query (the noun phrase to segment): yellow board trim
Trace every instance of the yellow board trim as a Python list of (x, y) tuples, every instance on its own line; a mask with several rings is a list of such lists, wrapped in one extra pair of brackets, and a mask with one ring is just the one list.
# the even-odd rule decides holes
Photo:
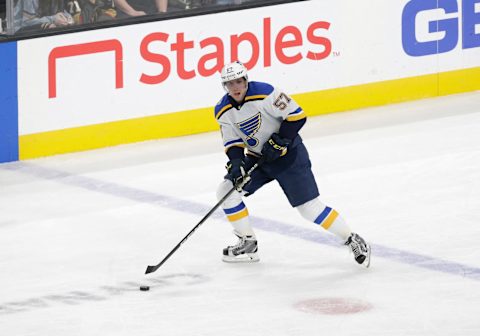
[[(213, 116), (212, 107), (199, 109), (99, 124), (19, 136), (19, 159), (23, 160), (52, 155), (93, 149), (135, 142), (186, 135), (218, 130), (219, 126)], [(292, 95), (308, 116), (318, 115), (420, 99), (459, 93), (480, 90), (480, 67), (472, 68), (441, 73), (352, 86)]]
[(292, 95), (308, 116), (318, 115), (389, 104), (466, 92), (480, 90), (480, 67), (473, 68), (440, 73), (392, 80), (326, 90), (294, 95)]
[(212, 108), (201, 109), (134, 119), (106, 123), (26, 135), (19, 136), (19, 156), (20, 160), (35, 158), (39, 157), (93, 149), (129, 143), (194, 134), (217, 130), (219, 125), (212, 116)]

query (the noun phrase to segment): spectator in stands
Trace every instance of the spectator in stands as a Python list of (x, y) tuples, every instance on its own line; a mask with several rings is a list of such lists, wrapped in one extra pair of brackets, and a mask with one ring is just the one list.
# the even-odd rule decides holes
[(0, 0), (0, 33), (4, 32), (3, 31), (3, 27), (6, 17), (6, 0)]
[(117, 15), (117, 12), (114, 4), (114, 0), (67, 0), (67, 7), (69, 12), (73, 17), (76, 24), (88, 24), (100, 22), (110, 21), (115, 19)]
[(14, 6), (14, 26), (15, 32), (35, 30), (44, 30), (52, 28), (68, 26), (74, 24), (73, 18), (69, 13), (65, 11), (64, 0), (17, 0)]
[(167, 12), (168, 0), (114, 0), (117, 11), (117, 18), (122, 18), (147, 15), (159, 13), (163, 13)]

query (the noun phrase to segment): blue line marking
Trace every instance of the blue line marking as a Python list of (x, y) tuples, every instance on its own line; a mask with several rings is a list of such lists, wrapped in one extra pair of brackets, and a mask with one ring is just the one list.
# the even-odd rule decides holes
[[(212, 207), (197, 203), (134, 188), (124, 186), (113, 183), (42, 167), (31, 163), (23, 162), (16, 162), (11, 164), (1, 165), (0, 169), (14, 171), (30, 175), (35, 177), (81, 188), (88, 190), (123, 198), (138, 202), (157, 205), (181, 212), (204, 216)], [(372, 255), (412, 266), (449, 274), (478, 281), (480, 280), (480, 268), (470, 266), (459, 263), (453, 262), (392, 248), (377, 244), (372, 244)], [(335, 236), (325, 233), (318, 229), (306, 229), (274, 220), (251, 216), (254, 227), (258, 229), (333, 247), (343, 248), (342, 244)], [(211, 218), (226, 220), (225, 215), (220, 211), (216, 211)]]

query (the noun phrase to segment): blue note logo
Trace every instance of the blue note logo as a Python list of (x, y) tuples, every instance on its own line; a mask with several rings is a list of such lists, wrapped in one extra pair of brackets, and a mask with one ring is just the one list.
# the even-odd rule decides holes
[(462, 49), (476, 48), (480, 46), (480, 0), (411, 0), (405, 5), (402, 15), (402, 43), (404, 51), (409, 55), (417, 57), (422, 56), (445, 53), (455, 49), (459, 42), (461, 33), (461, 45)]
[(257, 114), (252, 117), (248, 118), (248, 119), (236, 124), (237, 126), (247, 137), (245, 140), (249, 146), (253, 147), (257, 146), (259, 141), (255, 138), (253, 137), (258, 131), (261, 125), (261, 115), (259, 111)]

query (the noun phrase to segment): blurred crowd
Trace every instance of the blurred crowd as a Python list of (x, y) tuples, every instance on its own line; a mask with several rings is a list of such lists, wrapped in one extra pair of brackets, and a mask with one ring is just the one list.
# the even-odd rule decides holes
[(5, 2), (9, 1), (13, 10), (13, 33), (19, 33), (33, 31), (39, 31), (66, 26), (88, 24), (148, 15), (160, 15), (171, 12), (218, 5), (236, 5), (255, 0), (0, 0), (0, 33), (6, 33), (7, 6)]

